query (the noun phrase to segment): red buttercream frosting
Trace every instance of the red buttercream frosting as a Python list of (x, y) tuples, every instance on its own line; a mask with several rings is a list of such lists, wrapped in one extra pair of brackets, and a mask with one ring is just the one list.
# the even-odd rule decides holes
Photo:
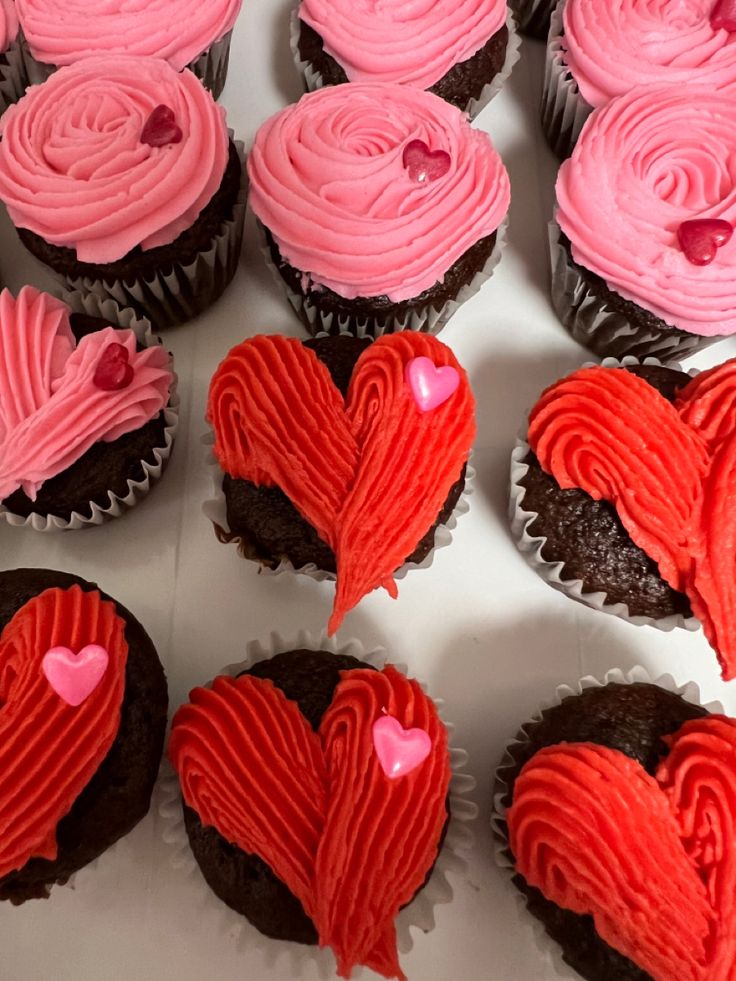
[(519, 871), (527, 881), (560, 907), (591, 916), (600, 937), (658, 981), (731, 981), (736, 975), (736, 934), (732, 926), (736, 893), (736, 721), (717, 715), (687, 723), (669, 740), (670, 752), (652, 779), (638, 763), (617, 751), (593, 744), (564, 744), (539, 750), (525, 766), (515, 784), (513, 803), (507, 815), (510, 845)]
[[(446, 802), (451, 774), (446, 732), (434, 705), (417, 684), (388, 665), (382, 672), (361, 669), (344, 673), (317, 733), (312, 730), (297, 706), (269, 681), (246, 676), (216, 678), (211, 689), (196, 688), (174, 717), (168, 753), (180, 779), (184, 801), (199, 814), (200, 820), (243, 851), (260, 856), (298, 899), (318, 931), (320, 944), (333, 947), (340, 977), (350, 978), (353, 968), (363, 964), (386, 977), (405, 979), (398, 962), (394, 918), (422, 886), (435, 860), (447, 815)], [(372, 726), (386, 712), (406, 729), (421, 728), (432, 740), (429, 755), (409, 774), (393, 780), (385, 775), (373, 745)]]
[(579, 370), (546, 391), (531, 413), (528, 440), (543, 469), (553, 476), (562, 489), (580, 488), (596, 499), (612, 502), (631, 539), (657, 562), (662, 577), (675, 589), (686, 593), (720, 662), (725, 680), (736, 677), (736, 446), (733, 409), (736, 402), (736, 362), (732, 361), (702, 374), (680, 391), (676, 405), (671, 404), (650, 385), (626, 370), (596, 367)]
[[(277, 336), (258, 336), (234, 348), (220, 365), (211, 383), (207, 414), (215, 432), (215, 456), (226, 474), (266, 486), (278, 486), (337, 555), (337, 591), (329, 631), (334, 634), (346, 613), (375, 587), (384, 586), (393, 597), (397, 594), (393, 574), (433, 524), (468, 457), (475, 436), (474, 401), (466, 375), (447, 346), (426, 333), (406, 332), (379, 338), (358, 359), (345, 402), (324, 365), (301, 341)], [(450, 366), (458, 372), (459, 386), (449, 398), (429, 412), (421, 412), (406, 380), (406, 364), (419, 357), (427, 357), (439, 368)]]
[[(16, 612), (0, 637), (0, 877), (21, 868), (32, 858), (56, 859), (57, 853), (56, 828), (104, 760), (117, 735), (124, 692), (128, 648), (124, 633), (125, 625), (112, 602), (104, 600), (98, 592), (86, 592), (75, 585), (67, 590), (55, 588), (44, 591)], [(70, 706), (53, 690), (43, 671), (42, 662), (49, 649), (66, 646), (75, 653), (92, 644), (102, 646), (110, 656), (103, 678), (79, 706)]]

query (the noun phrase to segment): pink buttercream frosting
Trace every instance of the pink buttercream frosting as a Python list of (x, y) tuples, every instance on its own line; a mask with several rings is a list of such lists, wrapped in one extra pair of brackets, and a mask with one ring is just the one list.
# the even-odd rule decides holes
[[(45, 83), (32, 89), (0, 119), (0, 196), (16, 226), (32, 230), (53, 245), (75, 248), (79, 261), (102, 264), (117, 261), (138, 245), (145, 250), (170, 243), (194, 222), (221, 184), (228, 158), (228, 138), (223, 111), (191, 71), (177, 72), (162, 60), (118, 55), (90, 58), (54, 73)], [(152, 110), (161, 103), (171, 108), (184, 135), (180, 142), (155, 147), (141, 141), (141, 133)]]
[(649, 87), (620, 97), (590, 116), (570, 159), (562, 165), (557, 182), (558, 222), (571, 243), (574, 261), (602, 277), (611, 289), (674, 326), (701, 335), (717, 335), (736, 332), (736, 235), (717, 252), (712, 263), (698, 267), (688, 260), (678, 244), (678, 229), (684, 221), (707, 218), (723, 219), (736, 228), (736, 98), (697, 87)]
[[(8, 290), (0, 292), (0, 501), (20, 487), (33, 500), (43, 483), (71, 466), (97, 441), (112, 442), (124, 434), (140, 428), (166, 406), (173, 377), (169, 367), (169, 356), (160, 345), (137, 352), (134, 331), (109, 327), (86, 336), (77, 345), (70, 327), (68, 307), (58, 300), (31, 287), (23, 287), (16, 300)], [(102, 390), (92, 382), (101, 357), (111, 343), (125, 346), (134, 377), (127, 387), (114, 391)]]
[(456, 64), (471, 58), (506, 22), (508, 10), (505, 0), (371, 0), (301, 0), (298, 16), (321, 36), (325, 51), (341, 65), (350, 81), (374, 81), (403, 83), (426, 89), (435, 84)]
[(165, 59), (179, 72), (233, 28), (243, 0), (93, 0), (17, 0), (18, 15), (32, 54), (39, 61), (56, 66), (73, 64), (83, 58), (103, 53), (139, 55)]
[[(414, 297), (443, 279), (448, 269), (475, 243), (497, 230), (508, 210), (510, 194), (508, 175), (487, 134), (471, 128), (462, 112), (430, 93), (412, 87), (385, 83), (353, 83), (319, 89), (274, 116), (259, 129), (248, 163), (251, 208), (273, 236), (285, 261), (310, 276), (311, 283), (327, 287), (346, 298), (387, 295), (395, 303)], [(402, 160), (407, 143), (420, 140), (433, 152), (449, 153), (450, 168), (436, 180), (413, 181)]]
[(563, 11), (565, 58), (586, 102), (594, 107), (601, 106), (638, 85), (655, 84), (704, 84), (712, 90), (728, 89), (736, 96), (736, 33), (711, 27), (710, 17), (717, 0), (571, 0), (567, 0)]
[(19, 25), (14, 0), (0, 0), (0, 53), (6, 50), (16, 39)]

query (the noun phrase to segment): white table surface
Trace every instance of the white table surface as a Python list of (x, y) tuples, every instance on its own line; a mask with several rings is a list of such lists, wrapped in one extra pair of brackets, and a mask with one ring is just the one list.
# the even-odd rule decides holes
[[(469, 513), (460, 519), (451, 547), (438, 551), (431, 569), (414, 572), (401, 582), (398, 601), (376, 591), (347, 617), (339, 639), (359, 638), (368, 646), (383, 645), (446, 702), (446, 717), (457, 724), (457, 743), (468, 749), (480, 812), (468, 876), (453, 879), (454, 901), (436, 909), (436, 930), (418, 936), (402, 963), (411, 981), (529, 981), (559, 976), (537, 950), (528, 916), (519, 912), (515, 891), (495, 866), (489, 828), (491, 775), (507, 741), (558, 684), (643, 663), (655, 676), (668, 670), (680, 681), (696, 680), (707, 699), (719, 698), (730, 712), (736, 712), (736, 687), (721, 683), (714, 657), (702, 635), (638, 628), (578, 605), (545, 585), (525, 563), (510, 539), (506, 519), (508, 461), (515, 434), (542, 387), (586, 361), (586, 354), (561, 328), (549, 304), (546, 224), (551, 212), (555, 162), (543, 143), (537, 120), (543, 46), (527, 40), (509, 83), (476, 123), (490, 132), (511, 173), (513, 197), (508, 249), (491, 281), (455, 317), (441, 335), (468, 370), (478, 402), (477, 482)], [(305, 336), (257, 251), (250, 218), (241, 266), (224, 299), (198, 320), (164, 335), (175, 355), (182, 399), (182, 423), (171, 464), (162, 481), (140, 507), (103, 528), (53, 537), (0, 525), (0, 559), (3, 567), (36, 566), (62, 569), (95, 581), (133, 611), (151, 634), (167, 672), (172, 710), (186, 698), (189, 689), (240, 657), (248, 640), (266, 640), (273, 630), (290, 637), (303, 627), (318, 635), (328, 618), (334, 586), (297, 576), (263, 577), (231, 547), (218, 544), (200, 508), (209, 491), (200, 443), (207, 386), (216, 365), (232, 345), (259, 331)], [(7, 981), (285, 981), (295, 975), (284, 945), (273, 942), (266, 957), (250, 926), (241, 931), (234, 914), (203, 907), (204, 880), (173, 868), (154, 812), (92, 869), (80, 872), (72, 888), (55, 887), (50, 900), (0, 908), (0, 976)], [(229, 80), (222, 99), (236, 133), (250, 145), (259, 124), (301, 93), (288, 48), (289, 3), (246, 0), (234, 37)], [(7, 286), (49, 285), (44, 273), (22, 250), (4, 212), (0, 217), (0, 269)], [(704, 368), (736, 355), (736, 341), (726, 341), (687, 363)], [(298, 977), (312, 980), (321, 976), (308, 955), (299, 964)]]

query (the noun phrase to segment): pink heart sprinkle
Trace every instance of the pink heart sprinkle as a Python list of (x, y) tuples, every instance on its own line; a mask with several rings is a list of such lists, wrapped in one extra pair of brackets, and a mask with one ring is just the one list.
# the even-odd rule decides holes
[(92, 644), (85, 647), (75, 655), (70, 648), (61, 646), (50, 649), (45, 655), (42, 661), (42, 670), (51, 687), (60, 698), (71, 706), (75, 707), (82, 703), (94, 690), (100, 682), (107, 668), (109, 660), (109, 654), (102, 646)]
[(424, 413), (431, 411), (445, 402), (452, 396), (459, 386), (460, 378), (458, 371), (452, 366), (437, 367), (428, 357), (421, 356), (411, 360), (406, 364), (405, 377), (419, 410)]
[(427, 183), (437, 180), (446, 174), (451, 167), (451, 157), (446, 151), (442, 150), (431, 151), (425, 142), (417, 139), (407, 143), (404, 149), (402, 158), (403, 166), (407, 171), (411, 180), (417, 183)]
[(93, 378), (93, 385), (104, 391), (115, 391), (124, 389), (130, 385), (134, 376), (133, 366), (129, 362), (129, 353), (125, 346), (117, 343), (113, 343), (106, 346), (101, 353)]
[(733, 228), (729, 222), (721, 219), (696, 219), (686, 221), (681, 224), (677, 234), (680, 247), (688, 260), (693, 264), (703, 266), (710, 264), (715, 258), (718, 249), (727, 244), (733, 235)]
[(374, 722), (372, 730), (373, 745), (380, 764), (386, 776), (390, 779), (396, 779), (406, 775), (418, 767), (428, 756), (431, 750), (431, 739), (425, 731), (418, 728), (404, 729), (396, 718), (385, 715)]
[(736, 0), (720, 0), (715, 5), (711, 13), (710, 20), (711, 25), (715, 30), (722, 29), (731, 32), (736, 32)]
[(140, 138), (140, 142), (145, 143), (153, 147), (158, 147), (170, 144), (178, 144), (183, 139), (183, 132), (176, 122), (174, 111), (168, 106), (161, 104), (155, 107), (152, 111), (143, 127)]

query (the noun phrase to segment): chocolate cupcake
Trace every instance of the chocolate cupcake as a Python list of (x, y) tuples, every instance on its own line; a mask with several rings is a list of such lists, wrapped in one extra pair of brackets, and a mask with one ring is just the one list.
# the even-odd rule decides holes
[[(602, 684), (588, 677), (575, 689), (559, 688), (553, 705), (522, 727), (497, 771), (493, 826), (500, 841), (499, 864), (510, 871), (527, 908), (561, 950), (563, 960), (588, 981), (674, 981), (725, 978), (734, 959), (728, 935), (729, 912), (728, 891), (716, 887), (731, 859), (734, 786), (732, 759), (736, 750), (736, 721), (701, 708), (697, 686), (677, 687), (668, 675), (652, 684), (643, 668), (626, 674), (610, 671)], [(538, 943), (542, 954), (550, 953), (549, 941), (540, 933)], [(710, 849), (707, 842), (722, 840), (723, 848)]]
[[(168, 755), (179, 778), (163, 786), (165, 838), (185, 850), (190, 868), (196, 862), (213, 894), (270, 939), (332, 948), (341, 977), (363, 963), (385, 977), (403, 977), (398, 961), (397, 930), (404, 951), (410, 924), (431, 930), (433, 904), (451, 899), (447, 883), (438, 888), (448, 868), (465, 865), (456, 852), (469, 846), (464, 822), (473, 818), (476, 809), (461, 797), (474, 782), (458, 773), (466, 754), (448, 747), (448, 733), (432, 700), (379, 652), (366, 653), (359, 643), (315, 649), (304, 635), (305, 649), (278, 646), (278, 653), (255, 648), (245, 662), (229, 667), (206, 688), (195, 688), (173, 719)], [(264, 767), (269, 771), (268, 792), (262, 793)], [(237, 741), (237, 753), (228, 752), (228, 740)], [(210, 739), (213, 725), (225, 739)], [(226, 794), (231, 805), (220, 807)]]
[(665, 629), (696, 626), (690, 615), (697, 617), (717, 655), (725, 680), (736, 673), (735, 620), (730, 599), (732, 572), (729, 544), (733, 519), (729, 499), (736, 489), (736, 467), (732, 464), (736, 393), (736, 362), (732, 361), (694, 377), (653, 364), (619, 366), (614, 362), (581, 369), (547, 389), (530, 414), (528, 436), (519, 440), (512, 456), (510, 513), (512, 529), (521, 550), (548, 583), (596, 609), (616, 614), (636, 624), (649, 624)]
[(227, 77), (231, 35), (243, 0), (207, 0), (206, 4), (193, 0), (111, 0), (92, 6), (85, 0), (18, 0), (17, 7), (22, 27), (26, 59), (33, 84), (43, 82), (58, 67), (74, 64), (85, 58), (123, 54), (164, 59), (178, 72), (188, 67), (219, 99)]
[(241, 146), (229, 140), (223, 111), (189, 70), (178, 73), (162, 60), (118, 55), (90, 58), (59, 70), (40, 86), (34, 87), (4, 117), (0, 154), (0, 194), (25, 246), (70, 288), (112, 299), (148, 317), (156, 328), (183, 322), (202, 312), (221, 295), (236, 271), (241, 245), (246, 195)]
[(76, 310), (52, 296), (24, 286), (16, 300), (8, 290), (0, 292), (0, 519), (14, 525), (26, 525), (41, 531), (76, 529), (101, 523), (119, 515), (140, 501), (159, 479), (170, 456), (178, 423), (178, 404), (171, 358), (150, 332), (150, 325), (136, 319), (132, 311), (121, 311), (111, 300), (104, 304), (95, 298), (69, 297)]
[(520, 30), (528, 36), (542, 40), (547, 40), (550, 27), (550, 19), (558, 0), (509, 0), (509, 6), (514, 15)]
[(27, 74), (18, 37), (19, 24), (14, 0), (0, 0), (0, 115), (21, 97), (28, 83)]
[(379, 5), (348, 4), (343, 0), (301, 0), (292, 18), (292, 49), (297, 67), (304, 78), (307, 91), (348, 82), (374, 82), (407, 84), (433, 93), (473, 117), (498, 93), (519, 56), (519, 45), (505, 0), (443, 0), (419, 9), (397, 0)]
[(264, 229), (267, 259), (302, 322), (312, 334), (348, 332), (374, 336), (399, 330), (438, 331), (463, 301), (475, 293), (497, 264), (510, 197), (508, 174), (486, 133), (472, 129), (462, 112), (432, 94), (406, 85), (358, 82), (314, 91), (267, 121), (259, 130), (248, 163), (251, 207)]
[[(0, 571), (0, 725), (6, 736), (0, 740), (3, 776), (0, 805), (3, 834), (0, 843), (0, 898), (17, 905), (34, 898), (47, 898), (52, 885), (66, 883), (73, 874), (96, 859), (136, 825), (147, 812), (162, 753), (168, 702), (165, 676), (151, 640), (133, 615), (89, 582), (61, 572), (38, 569)], [(29, 749), (33, 757), (33, 767), (28, 766)]]
[(686, 357), (736, 332), (736, 240), (732, 240), (736, 209), (730, 163), (736, 150), (736, 102), (732, 95), (679, 86), (640, 89), (616, 99), (590, 117), (570, 158), (561, 167), (557, 181), (556, 224), (551, 228), (552, 296), (556, 312), (573, 337), (601, 357)]
[(449, 348), (426, 334), (402, 333), (370, 342), (352, 337), (326, 337), (305, 343), (275, 335), (253, 337), (233, 349), (219, 366), (210, 385), (207, 415), (214, 434), (214, 475), (217, 498), (205, 508), (221, 541), (238, 541), (244, 556), (281, 571), (297, 569), (324, 578), (337, 578), (336, 597), (330, 625), (331, 634), (365, 594), (382, 585), (396, 598), (394, 575), (406, 562), (421, 562), (434, 548), (436, 527), (451, 518), (464, 487), (467, 461), (475, 434), (474, 401), (467, 378)]

